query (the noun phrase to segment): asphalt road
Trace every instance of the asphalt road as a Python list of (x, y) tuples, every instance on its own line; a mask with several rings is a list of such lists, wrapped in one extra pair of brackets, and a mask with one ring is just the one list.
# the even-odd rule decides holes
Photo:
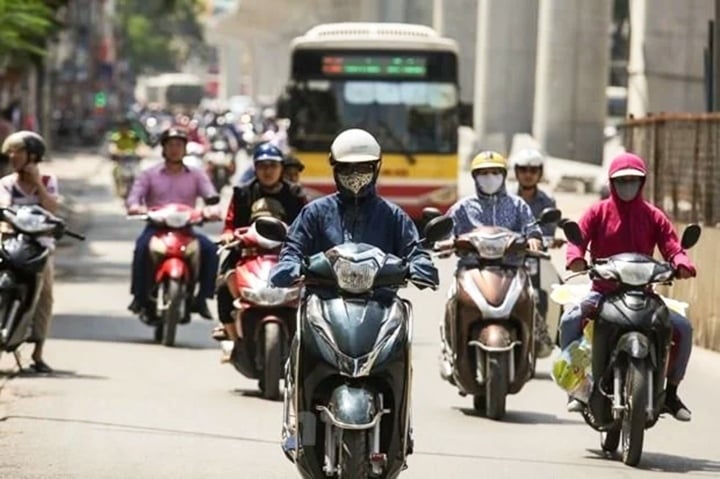
[[(106, 169), (92, 178), (88, 193), (94, 217), (91, 239), (79, 258), (59, 258), (54, 324), (46, 358), (58, 371), (47, 378), (22, 374), (7, 382), (0, 397), (0, 478), (290, 478), (298, 476), (279, 448), (281, 404), (258, 399), (255, 383), (238, 375), (230, 366), (220, 364), (220, 350), (209, 337), (213, 323), (199, 318), (179, 329), (177, 347), (171, 349), (152, 344), (152, 331), (127, 313), (129, 269), (133, 240), (142, 225), (125, 221), (120, 204), (107, 190), (109, 173)], [(538, 377), (508, 401), (508, 414), (504, 422), (494, 422), (473, 414), (471, 398), (461, 398), (450, 385), (440, 380), (437, 367), (438, 327), (453, 260), (440, 262), (443, 286), (439, 292), (403, 291), (415, 304), (414, 379), (414, 421), (416, 453), (409, 458), (409, 469), (400, 476), (406, 478), (563, 478), (720, 477), (720, 416), (715, 409), (720, 405), (720, 355), (702, 350), (694, 351), (688, 377), (681, 390), (695, 417), (688, 425), (665, 419), (647, 433), (642, 468), (633, 470), (599, 453), (599, 435), (585, 426), (580, 417), (565, 412), (565, 394), (548, 379), (549, 360), (540, 361)], [(577, 214), (587, 198), (562, 194), (558, 199), (569, 217)], [(0, 362), (0, 370), (13, 365), (6, 356)], [(207, 230), (216, 233), (220, 229), (215, 224)]]

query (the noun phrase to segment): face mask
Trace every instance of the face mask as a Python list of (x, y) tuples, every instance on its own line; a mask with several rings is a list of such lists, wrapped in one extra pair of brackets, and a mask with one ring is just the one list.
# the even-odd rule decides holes
[(492, 195), (496, 193), (501, 187), (504, 181), (504, 176), (501, 174), (488, 174), (484, 175), (477, 175), (475, 179), (477, 186), (482, 193), (488, 195)]
[(641, 185), (641, 180), (632, 180), (634, 181), (617, 182), (613, 185), (617, 195), (621, 200), (627, 202), (631, 201), (638, 195)]
[(338, 173), (337, 176), (338, 181), (341, 186), (351, 192), (352, 194), (357, 195), (361, 190), (372, 182), (374, 173), (358, 173), (355, 172), (351, 173)]

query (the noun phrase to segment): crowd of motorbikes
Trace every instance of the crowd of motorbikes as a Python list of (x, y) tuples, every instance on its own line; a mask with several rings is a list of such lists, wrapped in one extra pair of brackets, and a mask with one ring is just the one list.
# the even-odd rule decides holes
[[(386, 301), (372, 294), (379, 290), (397, 291), (410, 283), (407, 258), (398, 258), (368, 244), (346, 243), (304, 259), (303, 284), (287, 288), (270, 287), (269, 277), (287, 233), (287, 225), (277, 218), (261, 217), (250, 227), (234, 231), (235, 240), (221, 247), (219, 253), (235, 249), (239, 253), (237, 265), (222, 278), (232, 294), (238, 341), (224, 344), (234, 368), (245, 377), (258, 380), (263, 397), (283, 400), (282, 450), (305, 477), (393, 478), (406, 468), (406, 457), (413, 452), (412, 415), (412, 351), (413, 309), (411, 303), (396, 294)], [(425, 209), (423, 243), (436, 258), (460, 258), (447, 294), (447, 302), (440, 330), (441, 345), (440, 375), (463, 396), (472, 396), (475, 410), (498, 421), (505, 416), (507, 395), (518, 394), (535, 375), (538, 356), (534, 331), (538, 314), (556, 331), (560, 311), (548, 302), (547, 282), (563, 283), (549, 264), (548, 248), (559, 247), (563, 241), (545, 238), (545, 251), (530, 251), (527, 236), (500, 227), (481, 227), (462, 235), (452, 237), (453, 221), (432, 209)], [(671, 338), (667, 307), (650, 285), (672, 281), (674, 272), (670, 265), (642, 255), (624, 254), (595, 261), (584, 274), (617, 282), (620, 286), (593, 315), (592, 374), (594, 381), (584, 419), (589, 426), (601, 433), (601, 449), (612, 453), (622, 446), (624, 463), (635, 465), (640, 461), (645, 430), (655, 425), (661, 413)], [(176, 203), (134, 217), (157, 227), (150, 245), (153, 281), (152, 306), (142, 319), (154, 327), (155, 340), (169, 347), (175, 344), (177, 326), (189, 322), (199, 267), (199, 246), (189, 229), (206, 221), (203, 212)], [(0, 241), (0, 348), (13, 353), (29, 336), (29, 324), (40, 287), (40, 273), (49, 251), (38, 240), (39, 236), (85, 238), (67, 229), (63, 220), (36, 206), (0, 208), (0, 220), (10, 223), (17, 233)], [(205, 146), (188, 144), (188, 156), (206, 164), (217, 187), (227, 185), (234, 173), (235, 157), (229, 142), (215, 136)], [(582, 243), (577, 223), (562, 219), (560, 210), (547, 208), (533, 224), (560, 223), (568, 242)], [(116, 184), (118, 195), (124, 197), (137, 172), (120, 161)], [(691, 248), (699, 239), (700, 227), (690, 224), (683, 233), (682, 247)], [(318, 287), (330, 294), (304, 293)], [(140, 163), (129, 153), (126, 164)]]

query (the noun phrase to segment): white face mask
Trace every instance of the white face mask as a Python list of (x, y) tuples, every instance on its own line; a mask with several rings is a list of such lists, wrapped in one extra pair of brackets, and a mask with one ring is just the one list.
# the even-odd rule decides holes
[(493, 195), (500, 189), (503, 184), (504, 180), (504, 175), (500, 174), (488, 174), (484, 175), (477, 175), (475, 179), (477, 186), (482, 193), (488, 195)]

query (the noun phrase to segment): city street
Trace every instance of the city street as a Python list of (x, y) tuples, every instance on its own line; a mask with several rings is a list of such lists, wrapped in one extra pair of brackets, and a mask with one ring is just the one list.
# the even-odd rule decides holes
[[(291, 478), (299, 476), (280, 450), (281, 403), (258, 399), (256, 382), (243, 378), (231, 366), (220, 364), (220, 349), (209, 336), (214, 323), (195, 316), (190, 324), (180, 326), (175, 349), (153, 344), (152, 330), (128, 313), (130, 261), (134, 239), (143, 225), (125, 220), (121, 202), (111, 194), (109, 162), (89, 178), (83, 199), (92, 211), (92, 224), (78, 257), (59, 258), (55, 291), (55, 317), (50, 341), (47, 345), (47, 361), (58, 371), (49, 377), (21, 374), (6, 382), (0, 394), (0, 478), (14, 479), (129, 478)], [(402, 293), (413, 301), (415, 313), (413, 415), (416, 447), (402, 478), (567, 478), (720, 477), (720, 416), (715, 409), (720, 403), (720, 354), (698, 349), (693, 352), (689, 372), (680, 394), (693, 412), (693, 422), (684, 424), (665, 417), (647, 433), (641, 468), (631, 469), (616, 459), (605, 459), (599, 449), (599, 434), (587, 427), (579, 415), (565, 412), (566, 395), (549, 378), (549, 360), (541, 360), (537, 378), (509, 400), (506, 420), (497, 423), (479, 416), (472, 411), (472, 397), (463, 398), (439, 377), (437, 359), (439, 339), (438, 328), (454, 260), (439, 261), (442, 283), (438, 292), (424, 292), (409, 288)], [(564, 216), (576, 219), (591, 197), (567, 194), (557, 195)], [(5, 377), (13, 366), (12, 356), (4, 355), (0, 361)], [(214, 236), (220, 229), (218, 223), (204, 228)], [(29, 349), (24, 349), (23, 359), (29, 362)]]

